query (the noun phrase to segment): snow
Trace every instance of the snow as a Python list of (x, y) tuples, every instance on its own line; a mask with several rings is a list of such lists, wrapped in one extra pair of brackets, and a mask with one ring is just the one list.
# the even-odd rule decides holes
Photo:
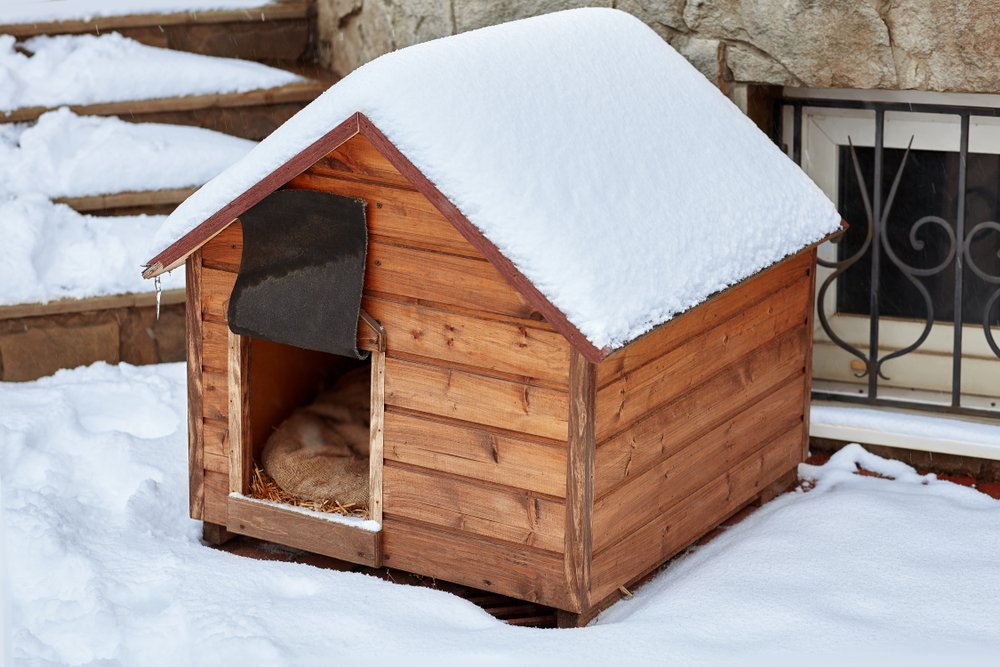
[[(137, 269), (142, 263), (146, 240), (163, 221), (164, 216), (95, 217), (80, 214), (65, 205), (52, 203), (41, 194), (24, 194), (14, 197), (0, 194), (0, 285), (0, 306), (30, 303), (42, 303), (59, 299), (89, 297), (151, 291), (154, 285), (138, 276)], [(183, 288), (184, 284), (183, 269), (164, 276), (161, 284), (163, 289)]]
[(24, 107), (50, 107), (221, 93), (233, 93), (281, 86), (303, 80), (295, 74), (253, 62), (208, 56), (147, 46), (116, 33), (100, 35), (33, 36), (20, 45), (30, 56), (17, 50), (15, 37), (0, 34), (0, 112)]
[(704, 77), (648, 27), (622, 11), (589, 8), (554, 13), (428, 42), (385, 55), (351, 73), (265, 140), (257, 148), (182, 204), (153, 238), (151, 251), (156, 255), (356, 111), (364, 113), (596, 347), (618, 347), (712, 295), (838, 229), (840, 217), (822, 191)]
[(810, 424), (815, 425), (855, 428), (932, 440), (953, 441), (1000, 447), (1000, 424), (995, 420), (976, 421), (941, 415), (846, 405), (812, 404), (810, 414)]
[(17, 0), (13, 3), (7, 0), (0, 7), (0, 24), (11, 25), (55, 21), (90, 20), (95, 18), (145, 14), (167, 14), (183, 12), (197, 12), (217, 10), (248, 9), (256, 8), (269, 4), (269, 0)]
[(0, 124), (0, 191), (11, 193), (37, 192), (52, 198), (191, 187), (202, 185), (249, 151), (255, 142), (196, 127), (149, 123), (129, 123), (114, 117), (79, 116), (65, 108), (43, 114), (35, 124)]
[(250, 497), (234, 492), (229, 496), (243, 499), (253, 503), (274, 507), (308, 516), (317, 519), (349, 526), (368, 532), (381, 532), (381, 525), (378, 521), (352, 516), (346, 516), (330, 512), (321, 512), (302, 507), (293, 506), (268, 500)]
[[(1000, 642), (1000, 574), (1000, 503), (976, 491), (915, 473), (911, 468), (850, 446), (821, 467), (802, 467), (816, 488), (781, 496), (704, 546), (693, 550), (583, 630), (535, 630), (505, 626), (468, 602), (443, 592), (394, 584), (361, 574), (317, 569), (303, 564), (252, 560), (199, 545), (199, 524), (187, 518), (184, 365), (139, 367), (96, 364), (28, 383), (0, 384), (0, 459), (3, 584), (9, 606), (7, 635), (14, 665), (186, 665), (433, 664), (671, 664), (692, 665), (995, 664)], [(854, 475), (858, 463), (893, 480)]]

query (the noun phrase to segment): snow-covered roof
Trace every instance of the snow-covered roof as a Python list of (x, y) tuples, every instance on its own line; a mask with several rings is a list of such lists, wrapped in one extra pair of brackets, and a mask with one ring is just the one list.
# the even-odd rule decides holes
[(617, 348), (722, 290), (839, 229), (841, 218), (825, 195), (716, 88), (648, 27), (627, 13), (606, 9), (577, 9), (517, 21), (417, 45), (381, 57), (351, 73), (174, 211), (154, 238), (153, 272), (173, 265), (198, 226), (238, 201), (244, 210), (255, 202), (247, 193), (309, 147), (314, 149), (334, 127), (357, 112), (364, 115), (592, 346), (605, 350)]

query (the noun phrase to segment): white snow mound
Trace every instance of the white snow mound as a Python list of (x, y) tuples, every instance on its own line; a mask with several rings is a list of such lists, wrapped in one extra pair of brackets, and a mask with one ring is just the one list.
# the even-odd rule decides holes
[[(100, 217), (81, 215), (65, 205), (53, 203), (39, 193), (6, 198), (0, 195), (0, 282), (0, 306), (31, 303), (43, 303), (57, 299), (90, 297), (152, 291), (153, 284), (140, 278), (135, 270), (141, 263), (146, 238), (164, 221), (164, 216), (136, 216)], [(183, 269), (164, 276), (162, 289), (183, 288)]]
[(36, 36), (19, 45), (31, 55), (18, 51), (15, 37), (0, 34), (0, 113), (26, 107), (50, 107), (221, 93), (232, 93), (276, 87), (303, 80), (298, 75), (254, 62), (207, 56), (147, 46), (117, 34)]
[(153, 239), (153, 254), (159, 253), (353, 113), (362, 111), (519, 269), (597, 347), (619, 347), (649, 329), (839, 228), (840, 216), (819, 188), (698, 71), (638, 19), (614, 9), (578, 9), (522, 20), (421, 44), (385, 55), (350, 74), (270, 136), (259, 147), (180, 206)]
[(35, 124), (0, 124), (0, 189), (12, 193), (41, 193), (53, 198), (190, 187), (202, 185), (249, 151), (256, 142), (197, 127), (150, 123), (129, 123), (114, 117), (80, 116), (65, 108), (43, 114)]

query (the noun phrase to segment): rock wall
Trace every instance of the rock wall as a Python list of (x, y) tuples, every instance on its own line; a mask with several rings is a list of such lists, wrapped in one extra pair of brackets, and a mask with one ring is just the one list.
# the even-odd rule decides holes
[(994, 0), (434, 0), (317, 0), (319, 51), (323, 64), (343, 74), (383, 53), (426, 40), (514, 19), (579, 6), (615, 6), (644, 20), (713, 81), (729, 93), (737, 93), (746, 84), (980, 92), (1000, 93), (1000, 13)]

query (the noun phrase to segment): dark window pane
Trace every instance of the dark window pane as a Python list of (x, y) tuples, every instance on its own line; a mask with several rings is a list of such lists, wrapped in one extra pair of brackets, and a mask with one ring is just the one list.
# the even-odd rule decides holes
[[(951, 244), (947, 232), (937, 223), (924, 224), (916, 233), (917, 244), (911, 243), (910, 234), (916, 222), (926, 216), (939, 216), (955, 231), (958, 199), (959, 154), (954, 152), (911, 150), (894, 202), (886, 223), (888, 242), (901, 263), (921, 270), (937, 266), (947, 258)], [(970, 230), (980, 221), (1000, 219), (1000, 155), (968, 154), (965, 229)], [(882, 316), (922, 319), (927, 317), (925, 300), (903, 270), (894, 264), (884, 248), (881, 255), (879, 309)], [(840, 147), (840, 211), (851, 226), (837, 251), (841, 260), (853, 255), (863, 246), (868, 224), (849, 147)], [(862, 258), (840, 278), (837, 289), (838, 312), (870, 314), (871, 252), (870, 247)], [(954, 311), (954, 259), (940, 272), (931, 276), (913, 278), (925, 286), (930, 294), (934, 320), (952, 321)], [(982, 324), (985, 303), (993, 290), (966, 267), (963, 278), (963, 321), (970, 324)], [(973, 257), (982, 269), (993, 274), (1000, 273), (997, 235), (985, 233), (977, 236), (971, 248)], [(886, 201), (894, 176), (905, 154), (902, 149), (885, 149), (883, 155), (882, 202)], [(863, 177), (869, 189), (874, 177), (875, 148), (855, 148)]]

